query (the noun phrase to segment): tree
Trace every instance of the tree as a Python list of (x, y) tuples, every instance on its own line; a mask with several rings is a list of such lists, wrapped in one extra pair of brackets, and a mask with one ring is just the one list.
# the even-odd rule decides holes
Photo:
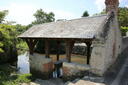
[(118, 15), (118, 19), (121, 31), (123, 36), (127, 35), (126, 34), (127, 31), (128, 33), (128, 8), (124, 7), (119, 7)]
[(54, 21), (55, 20), (54, 15), (55, 17), (54, 13), (51, 12), (49, 13), (44, 12), (42, 9), (38, 9), (40, 10), (37, 10), (35, 14), (34, 13), (34, 17), (37, 19), (33, 22), (31, 23), (34, 24), (40, 24)]
[(0, 24), (0, 63), (11, 62), (9, 63), (14, 62), (17, 60), (17, 56), (16, 43), (17, 38), (16, 37), (16, 31), (15, 26), (12, 25)]
[(3, 10), (5, 11), (0, 11), (0, 22), (1, 24), (3, 20), (4, 22), (4, 19), (8, 13), (8, 10)]
[(89, 14), (88, 11), (85, 11), (82, 16), (82, 17), (86, 17), (90, 15)]
[(122, 36), (126, 36), (126, 32), (128, 32), (128, 27), (123, 26), (125, 27), (121, 26), (121, 28)]
[[(46, 23), (51, 22), (53, 22), (55, 20), (54, 16), (55, 16), (53, 12), (47, 13), (45, 12), (41, 9), (37, 10), (33, 15), (34, 16), (36, 20), (32, 22), (32, 23), (27, 26), (27, 29), (33, 26), (33, 25)], [(39, 53), (43, 53), (44, 51), (44, 40), (39, 40), (35, 49), (35, 51)], [(55, 41), (50, 41), (50, 43), (54, 42)]]
[[(126, 7), (119, 7), (118, 12), (118, 19), (120, 28), (123, 36), (125, 36), (125, 35), (128, 30), (128, 29), (125, 28), (128, 28), (128, 8)], [(93, 14), (96, 15), (105, 14), (105, 9), (100, 13)]]
[(119, 23), (120, 25), (126, 27), (124, 26), (128, 27), (128, 8), (126, 7), (122, 7), (124, 8), (119, 7), (119, 11), (118, 16)]

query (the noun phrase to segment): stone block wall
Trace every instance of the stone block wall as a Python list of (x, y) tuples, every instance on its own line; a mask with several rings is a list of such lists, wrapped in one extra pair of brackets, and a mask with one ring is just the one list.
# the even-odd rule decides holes
[(105, 39), (101, 39), (93, 41), (93, 47), (91, 57), (90, 63), (91, 67), (91, 71), (94, 73), (99, 74), (97, 75), (103, 76), (104, 72), (115, 62), (118, 56), (121, 52), (122, 48), (122, 40), (121, 33), (118, 27), (118, 25), (116, 19), (114, 19), (112, 23), (111, 21), (109, 28), (110, 26), (110, 29)]
[(33, 76), (44, 79), (50, 79), (48, 78), (52, 77), (53, 67), (53, 63), (51, 59), (49, 58), (45, 58), (45, 56), (43, 56), (40, 54), (34, 53), (34, 54), (29, 56), (30, 64), (30, 74), (31, 72)]
[(84, 65), (83, 63), (83, 65), (75, 63), (71, 62), (73, 63), (64, 62), (63, 65), (63, 69), (62, 67), (63, 71), (63, 79), (67, 81), (68, 80), (73, 80), (77, 78), (78, 77), (82, 77), (86, 75), (88, 75), (88, 70), (89, 72), (90, 66), (88, 65)]
[(93, 47), (91, 56), (90, 63), (91, 71), (96, 74), (101, 75), (99, 76), (103, 75), (103, 73), (105, 69), (104, 64), (105, 66), (105, 61), (104, 57), (105, 53), (104, 44), (100, 42), (96, 41), (98, 42), (93, 42)]

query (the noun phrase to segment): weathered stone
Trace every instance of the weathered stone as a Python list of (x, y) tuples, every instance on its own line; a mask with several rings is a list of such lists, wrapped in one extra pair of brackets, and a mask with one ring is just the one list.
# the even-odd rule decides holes
[(88, 70), (89, 72), (90, 66), (88, 65), (83, 65), (75, 63), (70, 63), (64, 62), (63, 65), (63, 79), (66, 80), (73, 80), (78, 77), (80, 77), (80, 78), (84, 76), (84, 75), (88, 75)]
[(46, 80), (37, 79), (36, 78), (35, 83), (38, 83), (40, 85), (64, 85), (63, 81), (61, 79), (57, 78), (56, 79), (52, 79)]
[(47, 79), (51, 77), (52, 76), (53, 68), (53, 63), (51, 59), (49, 58), (44, 58), (46, 57), (39, 54), (35, 53), (34, 54), (29, 56), (30, 58), (30, 71), (33, 75), (34, 76), (44, 79)]
[(80, 80), (74, 85), (104, 85), (106, 84), (92, 82), (90, 81)]
[[(99, 39), (98, 41), (94, 41), (92, 42), (93, 46), (91, 57), (90, 63), (91, 67), (91, 70), (92, 72), (101, 76), (103, 76), (104, 72), (114, 63), (117, 58), (117, 56), (121, 53), (122, 47), (122, 42), (120, 30), (119, 30), (117, 21), (116, 16), (111, 23), (110, 21), (109, 28), (109, 30), (105, 39), (103, 41), (102, 38), (100, 41), (100, 38), (98, 35)], [(100, 42), (102, 41), (103, 43), (99, 43), (99, 40)]]

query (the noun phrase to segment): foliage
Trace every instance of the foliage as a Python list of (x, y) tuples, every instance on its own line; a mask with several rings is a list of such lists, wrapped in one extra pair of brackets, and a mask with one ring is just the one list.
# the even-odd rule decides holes
[(0, 22), (1, 24), (3, 20), (4, 22), (4, 19), (8, 13), (8, 10), (3, 10), (5, 11), (0, 11)]
[(121, 31), (123, 36), (126, 36), (126, 32), (128, 32), (128, 27), (125, 27), (121, 26)]
[(11, 57), (13, 57), (13, 58), (17, 56), (16, 47), (16, 35), (15, 26), (11, 25), (0, 24), (0, 45), (1, 43), (0, 48), (1, 52), (0, 50), (0, 54), (1, 58), (0, 56), (0, 62), (8, 62), (6, 61), (10, 60)]
[(122, 7), (124, 8), (119, 7), (119, 11), (118, 16), (119, 23), (121, 26), (125, 26), (128, 27), (128, 8), (126, 7)]
[[(19, 38), (17, 38), (17, 42), (16, 47), (18, 51), (18, 55), (19, 54), (23, 53), (28, 50), (28, 47), (25, 41)], [(23, 26), (19, 24), (17, 24), (16, 26), (15, 24), (16, 32), (16, 36), (20, 36), (19, 35), (27, 30), (27, 26)]]
[(27, 30), (26, 26), (25, 26), (18, 24), (16, 25), (15, 26), (17, 34), (16, 32), (16, 34), (17, 36), (22, 33), (26, 31)]
[(0, 62), (8, 62), (9, 59), (9, 61), (13, 60), (16, 61), (17, 59), (17, 49), (20, 51), (18, 52), (23, 51), (25, 50), (21, 48), (25, 48), (26, 51), (27, 47), (26, 43), (22, 40), (18, 38), (17, 37), (17, 36), (26, 30), (26, 26), (16, 25), (10, 25), (4, 24), (0, 24)]
[[(118, 14), (118, 19), (121, 31), (123, 36), (125, 36), (127, 31), (128, 31), (127, 29), (123, 29), (128, 27), (128, 8), (126, 7), (119, 7)], [(105, 14), (105, 9), (100, 13), (95, 14), (93, 15)]]
[(31, 82), (31, 78), (30, 80), (31, 74), (17, 74), (15, 73), (15, 69), (13, 68), (11, 68), (11, 66), (7, 64), (5, 65), (0, 65), (0, 85), (20, 85), (22, 83), (27, 83)]
[[(55, 20), (54, 15), (55, 17), (54, 13), (51, 12), (49, 13), (44, 12), (42, 9), (40, 9), (35, 12), (37, 13), (34, 13), (34, 16), (36, 20), (32, 22), (32, 23), (27, 26), (27, 29), (33, 26), (33, 25), (45, 23), (49, 22), (53, 22)], [(44, 53), (44, 40), (39, 40), (39, 42), (37, 44), (35, 51), (39, 53)], [(54, 41), (50, 41), (50, 44), (53, 44)], [(55, 44), (54, 43), (54, 45), (55, 45)]]
[(88, 11), (85, 11), (82, 16), (82, 17), (86, 17), (90, 15), (89, 14)]
[(28, 50), (28, 46), (26, 42), (25, 41), (20, 39), (16, 46), (17, 50), (18, 50), (18, 54), (20, 54), (24, 53)]
[(0, 52), (3, 53), (4, 51), (1, 47), (3, 47), (3, 43), (1, 42), (0, 41)]
[(28, 83), (32, 80), (28, 79), (33, 75), (29, 74), (21, 74), (23, 75), (18, 74), (17, 76), (18, 76), (16, 80), (14, 81), (17, 82), (24, 83)]
[(8, 11), (6, 10), (2, 11), (0, 11), (0, 24), (1, 22), (0, 27), (0, 63), (11, 62), (9, 63), (16, 61), (17, 60), (16, 56), (17, 58), (16, 42), (16, 31), (15, 26), (11, 25), (3, 24), (1, 23), (5, 20), (4, 19), (8, 13)]
[(48, 22), (51, 22), (55, 20), (54, 15), (55, 14), (51, 12), (49, 13), (44, 12), (42, 9), (38, 9), (40, 10), (37, 10), (35, 14), (34, 13), (34, 17), (37, 19), (33, 22), (31, 23), (34, 24), (40, 24)]

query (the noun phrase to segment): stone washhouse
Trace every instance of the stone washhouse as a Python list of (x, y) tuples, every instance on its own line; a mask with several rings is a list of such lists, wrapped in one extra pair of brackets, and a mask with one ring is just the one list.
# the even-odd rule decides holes
[[(106, 0), (105, 2), (106, 6), (106, 10), (107, 14), (89, 17), (83, 17), (78, 19), (68, 20), (59, 21), (47, 23), (42, 24), (33, 26), (25, 32), (19, 36), (17, 37), (24, 39), (27, 43), (29, 48), (30, 54), (29, 59), (30, 57), (30, 72), (34, 75), (38, 75), (38, 77), (49, 78), (52, 76), (54, 70), (59, 68), (63, 68), (61, 70), (63, 73), (62, 77), (65, 76), (67, 77), (77, 75), (77, 73), (81, 71), (82, 73), (85, 71), (89, 71), (93, 73), (98, 75), (103, 76), (104, 74), (107, 70), (116, 60), (118, 56), (121, 52), (122, 45), (122, 38), (120, 30), (118, 26), (117, 16), (118, 8), (118, 0)], [(75, 42), (79, 42), (86, 43), (87, 49), (87, 64), (85, 65), (79, 65), (71, 62), (71, 53)], [(63, 60), (63, 61), (59, 59), (59, 52), (58, 52), (56, 57), (57, 61), (58, 62), (53, 63), (52, 59), (48, 56), (50, 55), (49, 50), (49, 41), (51, 40), (55, 40), (58, 46), (56, 47), (58, 51), (59, 51), (59, 46), (61, 41), (63, 41), (67, 44), (65, 44), (66, 52), (66, 60)], [(33, 51), (39, 39), (40, 41), (41, 39), (45, 41), (45, 56), (38, 54)], [(92, 48), (91, 52), (90, 50), (91, 46)]]

